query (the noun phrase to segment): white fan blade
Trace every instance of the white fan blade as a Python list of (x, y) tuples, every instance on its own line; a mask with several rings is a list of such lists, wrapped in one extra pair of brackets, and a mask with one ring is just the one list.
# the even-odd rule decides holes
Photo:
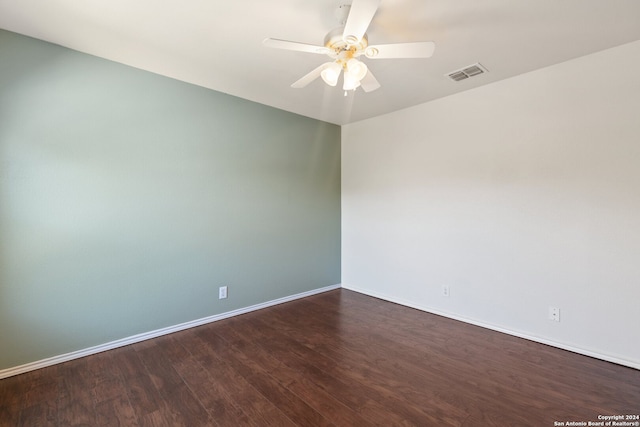
[(321, 75), (321, 72), (333, 62), (328, 62), (324, 63), (313, 70), (291, 85), (292, 88), (302, 88), (306, 86)]
[(343, 36), (343, 40), (349, 44), (356, 44), (361, 40), (367, 29), (381, 2), (381, 0), (353, 0), (345, 25)]
[(263, 44), (268, 47), (289, 50), (320, 54), (325, 54), (329, 53), (329, 49), (323, 46), (314, 45), (277, 39), (269, 38), (263, 39)]
[(379, 88), (381, 85), (373, 75), (369, 69), (367, 73), (360, 82), (362, 89), (366, 92), (371, 92)]
[(385, 59), (408, 58), (428, 58), (433, 55), (435, 48), (435, 43), (431, 42), (415, 42), (413, 43), (403, 43), (393, 44), (375, 45), (367, 47), (365, 51), (365, 56), (372, 59)]

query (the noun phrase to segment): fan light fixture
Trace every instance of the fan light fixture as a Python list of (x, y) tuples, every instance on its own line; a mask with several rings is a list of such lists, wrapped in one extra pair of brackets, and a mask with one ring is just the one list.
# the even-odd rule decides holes
[(344, 80), (343, 89), (344, 91), (353, 90), (360, 86), (360, 81), (357, 77), (356, 75), (349, 71), (345, 71), (344, 76)]
[(368, 72), (367, 65), (353, 57), (346, 62), (345, 67), (344, 80), (343, 89), (345, 92), (349, 90), (354, 90), (361, 86), (361, 80), (365, 77)]
[(366, 64), (354, 58), (352, 58), (346, 63), (346, 67), (347, 71), (356, 77), (358, 81), (362, 80), (368, 71)]
[(320, 75), (325, 83), (330, 86), (334, 87), (336, 86), (340, 75), (344, 68), (344, 77), (343, 90), (354, 90), (361, 85), (360, 81), (365, 77), (368, 72), (368, 67), (362, 62), (354, 58), (352, 58), (347, 61), (339, 60), (331, 63), (327, 63), (320, 73)]
[(328, 64), (326, 68), (321, 71), (321, 76), (325, 83), (330, 86), (335, 87), (337, 83), (339, 77), (342, 70), (342, 68), (338, 62), (334, 62)]

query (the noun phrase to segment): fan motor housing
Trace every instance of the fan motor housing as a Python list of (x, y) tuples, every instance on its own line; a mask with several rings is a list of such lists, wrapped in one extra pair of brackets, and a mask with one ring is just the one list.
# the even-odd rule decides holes
[(364, 51), (368, 45), (368, 38), (366, 34), (364, 34), (360, 41), (354, 44), (349, 44), (343, 39), (344, 27), (337, 27), (329, 32), (325, 37), (324, 42), (325, 46), (337, 55), (345, 51), (351, 51), (355, 54)]

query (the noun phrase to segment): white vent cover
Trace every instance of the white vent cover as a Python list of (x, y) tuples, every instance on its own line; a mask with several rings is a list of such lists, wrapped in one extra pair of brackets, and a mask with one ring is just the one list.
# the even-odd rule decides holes
[(477, 63), (463, 68), (446, 74), (447, 77), (456, 82), (468, 79), (468, 78), (483, 74), (489, 71), (479, 63)]

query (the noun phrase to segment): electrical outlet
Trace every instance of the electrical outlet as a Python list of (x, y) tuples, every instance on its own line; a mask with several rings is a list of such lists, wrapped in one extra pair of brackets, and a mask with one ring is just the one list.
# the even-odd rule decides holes
[(548, 311), (548, 319), (553, 321), (560, 322), (560, 309), (556, 307), (549, 306)]
[(227, 297), (227, 286), (223, 286), (219, 288), (219, 299), (226, 299)]
[(442, 296), (445, 297), (450, 297), (450, 287), (447, 285), (443, 285), (442, 288)]

